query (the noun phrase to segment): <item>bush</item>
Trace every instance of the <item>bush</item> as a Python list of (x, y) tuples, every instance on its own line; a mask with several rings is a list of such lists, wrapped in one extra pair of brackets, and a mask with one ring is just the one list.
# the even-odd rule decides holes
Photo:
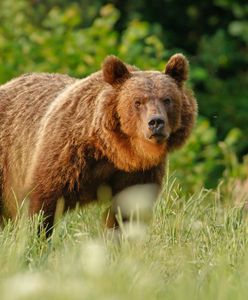
[(0, 17), (3, 24), (0, 29), (1, 41), (0, 46), (0, 50), (2, 54), (0, 58), (0, 82), (4, 82), (15, 76), (27, 72), (58, 72), (67, 73), (75, 76), (82, 77), (91, 73), (99, 69), (104, 58), (109, 54), (116, 54), (128, 61), (129, 63), (134, 64), (143, 68), (164, 68), (164, 49), (162, 44), (156, 36), (160, 29), (156, 26), (151, 26), (147, 23), (136, 20), (131, 21), (122, 35), (113, 29), (119, 17), (119, 11), (110, 4), (102, 7), (97, 18), (95, 18), (89, 26), (83, 27), (83, 21), (81, 18), (82, 12), (79, 5), (72, 3), (63, 9), (57, 6), (52, 7), (41, 23), (37, 24), (33, 21), (36, 13), (32, 8), (27, 0), (20, 0), (17, 5), (13, 0), (3, 0), (0, 5)]
[(198, 190), (203, 186), (210, 188), (216, 187), (221, 180), (227, 182), (234, 180), (248, 178), (248, 155), (244, 157), (242, 162), (240, 163), (236, 154), (240, 139), (242, 135), (241, 131), (237, 128), (233, 128), (222, 141), (218, 141), (216, 129), (210, 126), (210, 122), (205, 118), (199, 118), (193, 134), (186, 145), (180, 150), (171, 155), (169, 164), (170, 166), (170, 172), (179, 178), (180, 184), (187, 192), (194, 192)]

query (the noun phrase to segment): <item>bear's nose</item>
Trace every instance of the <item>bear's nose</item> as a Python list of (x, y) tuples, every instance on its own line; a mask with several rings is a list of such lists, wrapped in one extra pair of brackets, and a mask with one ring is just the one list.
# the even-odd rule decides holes
[(148, 122), (148, 126), (150, 130), (158, 132), (162, 130), (163, 129), (165, 124), (165, 120), (161, 117), (157, 116), (153, 116), (153, 118), (152, 116)]

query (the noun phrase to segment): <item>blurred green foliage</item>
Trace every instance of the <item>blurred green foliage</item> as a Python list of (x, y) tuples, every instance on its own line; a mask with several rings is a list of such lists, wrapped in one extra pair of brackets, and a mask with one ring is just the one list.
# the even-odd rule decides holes
[(94, 1), (68, 0), (0, 0), (0, 83), (26, 72), (60, 72), (79, 77), (83, 77), (99, 69), (104, 58), (109, 54), (116, 54), (127, 62), (143, 69), (152, 69), (163, 70), (166, 62), (170, 55), (178, 51), (183, 52), (189, 57), (191, 65), (191, 84), (195, 89), (199, 105), (199, 113), (209, 119), (201, 119), (188, 145), (172, 158), (174, 168), (180, 170), (179, 176), (183, 177), (192, 189), (204, 183), (208, 186), (215, 184), (218, 176), (245, 176), (243, 157), (248, 151), (247, 128), (248, 94), (248, 67), (248, 5), (246, 1), (218, 0), (205, 1), (139, 0), (115, 0), (111, 1), (99, 0)]
[(170, 172), (174, 173), (179, 180), (184, 189), (190, 192), (198, 191), (202, 186), (203, 182), (206, 188), (214, 188), (219, 179), (227, 183), (233, 180), (242, 180), (248, 178), (248, 155), (244, 156), (242, 161), (240, 163), (236, 153), (242, 134), (240, 130), (236, 128), (231, 129), (223, 141), (218, 141), (216, 128), (210, 126), (210, 122), (205, 118), (199, 118), (194, 133), (183, 148), (171, 155), (170, 160)]
[(99, 69), (105, 56), (111, 53), (119, 56), (131, 63), (144, 68), (164, 68), (164, 48), (162, 43), (157, 36), (159, 29), (157, 26), (150, 26), (147, 22), (135, 20), (131, 21), (125, 31), (121, 34), (116, 31), (114, 27), (120, 15), (119, 11), (112, 5), (105, 5), (99, 11), (99, 13), (89, 26), (84, 26), (84, 22), (82, 19), (83, 13), (81, 7), (76, 3), (68, 3), (68, 6), (64, 9), (58, 6), (53, 6), (39, 23), (35, 22), (37, 12), (34, 5), (32, 6), (28, 0), (20, 0), (17, 5), (14, 0), (3, 0), (0, 4), (0, 17), (2, 21), (2, 25), (0, 29), (1, 40), (0, 41), (0, 81), (4, 82), (24, 72), (35, 72), (39, 71), (54, 72), (62, 72), (70, 74), (74, 76), (83, 77)]

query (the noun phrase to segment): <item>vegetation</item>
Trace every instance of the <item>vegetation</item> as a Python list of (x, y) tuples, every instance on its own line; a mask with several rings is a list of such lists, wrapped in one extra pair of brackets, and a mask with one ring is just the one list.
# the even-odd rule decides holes
[(248, 57), (248, 25), (247, 20), (248, 6), (245, 0), (178, 1), (152, 0), (75, 1), (63, 0), (0, 0), (0, 83), (26, 72), (60, 72), (79, 77), (83, 77), (97, 70), (105, 56), (111, 53), (143, 69), (156, 69), (162, 71), (169, 56), (176, 52), (183, 52), (189, 57), (191, 64), (191, 83), (198, 98), (200, 115), (195, 131), (186, 147), (172, 155), (169, 162), (170, 174), (166, 179), (165, 188), (155, 208), (152, 221), (149, 225), (130, 223), (130, 227), (122, 227), (122, 235), (102, 231), (102, 215), (109, 203), (88, 206), (70, 213), (58, 221), (53, 234), (49, 240), (37, 235), (37, 229), (43, 216), (36, 216), (30, 221), (23, 212), (15, 222), (8, 222), (0, 231), (0, 299), (71, 299), (185, 299), (185, 294), (190, 299), (247, 299), (248, 293), (246, 288), (248, 275), (247, 261), (247, 232), (248, 224), (247, 213), (248, 143), (247, 139), (248, 83), (247, 69)]
[(110, 232), (102, 232), (101, 218), (102, 212), (106, 209), (107, 203), (92, 205), (68, 214), (58, 222), (52, 237), (47, 241), (44, 236), (37, 237), (38, 217), (28, 221), (24, 216), (14, 224), (9, 222), (0, 233), (0, 287), (1, 299), (23, 299), (27, 300), (44, 299), (157, 299), (185, 299), (185, 294), (190, 299), (247, 299), (247, 245), (247, 229), (248, 223), (247, 212), (242, 205), (242, 198), (236, 207), (230, 204), (240, 195), (241, 189), (234, 191), (231, 185), (228, 194), (221, 186), (215, 191), (202, 190), (189, 197), (181, 196), (182, 192), (175, 179), (170, 178), (160, 199), (155, 207), (153, 219), (146, 229), (142, 224), (131, 223), (129, 227), (124, 227), (122, 235), (118, 238)]

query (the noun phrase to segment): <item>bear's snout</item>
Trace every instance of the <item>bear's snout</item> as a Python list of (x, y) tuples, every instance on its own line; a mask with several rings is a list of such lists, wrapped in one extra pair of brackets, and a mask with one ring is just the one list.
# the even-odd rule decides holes
[(148, 119), (148, 127), (150, 131), (150, 139), (154, 139), (154, 137), (157, 142), (161, 142), (166, 139), (167, 135), (165, 131), (165, 118), (161, 115), (154, 115)]

